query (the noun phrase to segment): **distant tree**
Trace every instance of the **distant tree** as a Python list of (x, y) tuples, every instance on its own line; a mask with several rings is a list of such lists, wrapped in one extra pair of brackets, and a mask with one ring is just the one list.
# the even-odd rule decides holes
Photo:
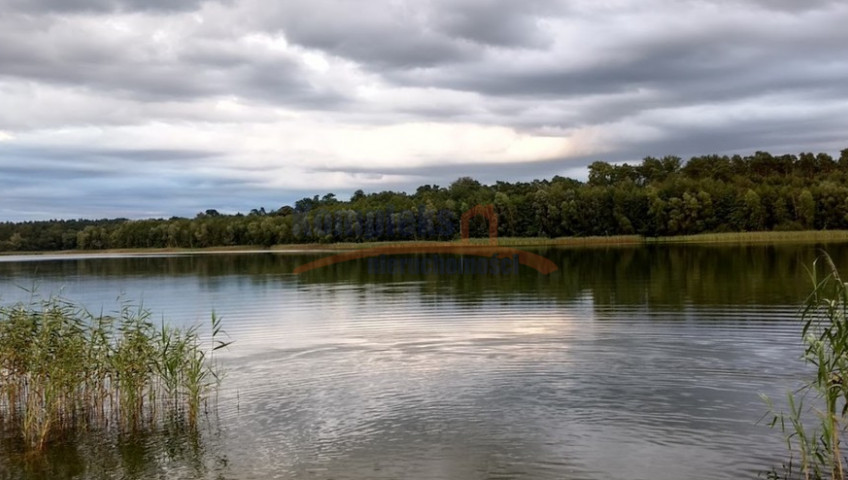
[(473, 204), (475, 195), (481, 186), (479, 182), (469, 177), (461, 177), (451, 184), (448, 190), (452, 199), (466, 199), (466, 201), (470, 200)]
[[(493, 204), (498, 217), (498, 234), (506, 236), (535, 236), (639, 234), (648, 236), (746, 230), (848, 229), (848, 149), (844, 149), (836, 162), (828, 153), (772, 154), (766, 152), (728, 156), (709, 155), (691, 158), (685, 165), (678, 156), (647, 157), (638, 165), (593, 162), (588, 166), (589, 178), (584, 182), (559, 176), (527, 182), (497, 182), (490, 186), (468, 177), (460, 177), (447, 188), (423, 184), (412, 194), (391, 191), (373, 192), (355, 191), (349, 202), (339, 201), (333, 193), (308, 197), (269, 213), (263, 208), (252, 209), (248, 215), (226, 215), (210, 208), (191, 218), (128, 220), (124, 218), (109, 219), (0, 222), (0, 251), (26, 251), (76, 249), (184, 247), (190, 248), (229, 245), (271, 245), (279, 243), (408, 239), (457, 239), (461, 214), (473, 206)], [(486, 222), (478, 217), (471, 221), (472, 235), (487, 236)]]
[(742, 224), (745, 230), (752, 231), (757, 231), (763, 228), (765, 220), (765, 212), (762, 205), (760, 196), (752, 189), (748, 189), (743, 198), (740, 207), (742, 218)]
[(588, 178), (588, 184), (595, 186), (608, 186), (613, 184), (615, 179), (615, 167), (605, 162), (594, 162), (588, 166), (589, 173)]
[(813, 227), (815, 223), (815, 201), (811, 193), (808, 189), (803, 189), (798, 198), (796, 212), (796, 221), (801, 224), (802, 227), (808, 229)]
[(272, 213), (273, 215), (280, 216), (288, 216), (292, 215), (295, 211), (291, 206), (282, 206), (277, 210)]
[(298, 213), (305, 213), (317, 208), (320, 204), (319, 196), (316, 195), (312, 198), (306, 197), (295, 202), (294, 210)]

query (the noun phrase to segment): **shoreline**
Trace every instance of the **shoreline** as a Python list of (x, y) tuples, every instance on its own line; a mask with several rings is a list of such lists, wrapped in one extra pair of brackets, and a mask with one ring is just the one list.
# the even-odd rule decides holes
[[(710, 233), (694, 235), (661, 237), (645, 237), (634, 235), (547, 238), (543, 237), (503, 237), (498, 239), (497, 245), (505, 247), (607, 247), (653, 245), (692, 244), (753, 244), (776, 243), (797, 243), (802, 244), (848, 242), (848, 230), (813, 231), (781, 231)], [(346, 251), (372, 248), (400, 246), (407, 248), (418, 246), (425, 247), (442, 246), (461, 247), (465, 245), (477, 247), (491, 245), (488, 238), (475, 238), (465, 242), (461, 240), (443, 241), (394, 241), (351, 243), (320, 243), (275, 245), (270, 247), (250, 246), (225, 246), (198, 248), (134, 248), (91, 250), (70, 250), (7, 252), (0, 252), (0, 257), (23, 256), (85, 256), (108, 255), (156, 255), (254, 253), (315, 253)]]

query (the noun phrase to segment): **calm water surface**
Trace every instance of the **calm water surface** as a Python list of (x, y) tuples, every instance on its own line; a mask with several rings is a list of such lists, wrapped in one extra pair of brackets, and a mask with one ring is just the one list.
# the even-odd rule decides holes
[[(371, 274), (365, 261), (349, 262), (294, 276), (293, 268), (323, 255), (312, 253), (254, 253), (154, 256), (0, 257), (0, 301), (5, 304), (26, 300), (33, 285), (43, 295), (59, 292), (95, 310), (116, 310), (119, 298), (141, 302), (159, 318), (180, 325), (207, 322), (213, 308), (235, 342), (222, 359), (228, 372), (218, 405), (198, 435), (181, 436), (160, 432), (108, 441), (83, 434), (33, 463), (0, 452), (0, 473), (4, 477), (82, 478), (369, 479), (748, 479), (784, 458), (780, 434), (756, 423), (765, 411), (759, 392), (780, 399), (786, 390), (799, 386), (807, 371), (800, 362), (798, 310), (810, 287), (804, 268), (817, 256), (817, 245), (726, 247), (689, 246), (534, 250), (560, 266), (547, 277), (528, 269), (508, 276), (423, 276)], [(848, 245), (828, 245), (838, 265), (848, 270)]]

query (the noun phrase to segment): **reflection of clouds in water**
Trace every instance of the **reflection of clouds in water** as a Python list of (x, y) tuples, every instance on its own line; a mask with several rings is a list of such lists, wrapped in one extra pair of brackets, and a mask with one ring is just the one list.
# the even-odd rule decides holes
[[(792, 273), (806, 249), (669, 247), (665, 249), (554, 250), (545, 253), (562, 267), (559, 277), (520, 276), (516, 279), (372, 279), (363, 265), (347, 265), (305, 277), (290, 275), (294, 266), (317, 255), (234, 255), (0, 263), (0, 282), (4, 295), (13, 292), (12, 283), (37, 279), (46, 287), (66, 285), (66, 295), (93, 305), (112, 305), (119, 289), (174, 323), (206, 322), (213, 307), (235, 343), (220, 356), (229, 373), (221, 393), (222, 443), (238, 479), (268, 476), (358, 478), (688, 478), (692, 477), (737, 478), (768, 464), (782, 451), (778, 436), (753, 424), (764, 411), (756, 393), (780, 397), (802, 372), (797, 368), (796, 307), (783, 299), (801, 297), (807, 291), (806, 279), (796, 282)], [(749, 274), (744, 277), (720, 265), (741, 264)]]
[[(524, 315), (501, 306), (488, 309), (456, 312), (455, 318), (444, 318), (437, 310), (408, 322), (392, 322), (389, 317), (361, 324), (368, 332), (359, 345), (341, 344), (240, 359), (233, 365), (261, 363), (267, 383), (243, 391), (259, 417), (278, 416), (277, 426), (297, 424), (295, 435), (310, 432), (286, 448), (294, 448), (304, 460), (287, 465), (294, 473), (315, 467), (339, 474), (355, 471), (358, 477), (404, 475), (410, 478), (476, 478), (483, 473), (526, 474), (528, 478), (558, 478), (565, 471), (603, 478), (687, 478), (720, 465), (738, 448), (740, 437), (755, 438), (763, 450), (737, 458), (737, 468), (750, 471), (772, 458), (763, 451), (775, 446), (777, 438), (756, 430), (751, 419), (761, 414), (755, 393), (774, 383), (774, 377), (740, 375), (764, 367), (737, 350), (755, 351), (773, 344), (779, 336), (764, 339), (760, 328), (683, 328), (673, 314), (656, 319), (631, 313), (628, 319), (593, 320), (588, 312), (580, 319), (568, 314)], [(656, 474), (657, 458), (687, 458), (697, 453), (691, 460), (664, 465), (662, 474)], [(270, 435), (293, 436), (285, 427), (275, 427)], [(711, 310), (702, 309), (700, 319), (711, 319)], [(490, 314), (501, 308), (500, 317)], [(787, 347), (785, 358), (794, 355)]]

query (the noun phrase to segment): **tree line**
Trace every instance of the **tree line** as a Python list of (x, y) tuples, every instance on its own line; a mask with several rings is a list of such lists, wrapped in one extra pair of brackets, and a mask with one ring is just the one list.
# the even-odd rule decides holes
[[(763, 151), (747, 156), (697, 156), (685, 162), (678, 156), (647, 157), (638, 165), (592, 162), (586, 182), (558, 176), (545, 180), (485, 185), (469, 177), (459, 178), (448, 186), (422, 185), (413, 193), (387, 191), (367, 194), (358, 189), (348, 201), (339, 201), (333, 193), (305, 198), (275, 210), (255, 209), (246, 214), (225, 215), (211, 208), (191, 218), (145, 219), (60, 220), (0, 223), (0, 251), (93, 250), (115, 248), (193, 248), (246, 245), (269, 246), (278, 244), (410, 240), (446, 240), (459, 238), (461, 214), (476, 205), (492, 204), (498, 216), (498, 236), (515, 237), (607, 236), (636, 234), (650, 237), (739, 231), (848, 229), (848, 148), (836, 160), (826, 153), (776, 156)], [(471, 236), (481, 237), (489, 235), (484, 221), (479, 217), (472, 221)]]

